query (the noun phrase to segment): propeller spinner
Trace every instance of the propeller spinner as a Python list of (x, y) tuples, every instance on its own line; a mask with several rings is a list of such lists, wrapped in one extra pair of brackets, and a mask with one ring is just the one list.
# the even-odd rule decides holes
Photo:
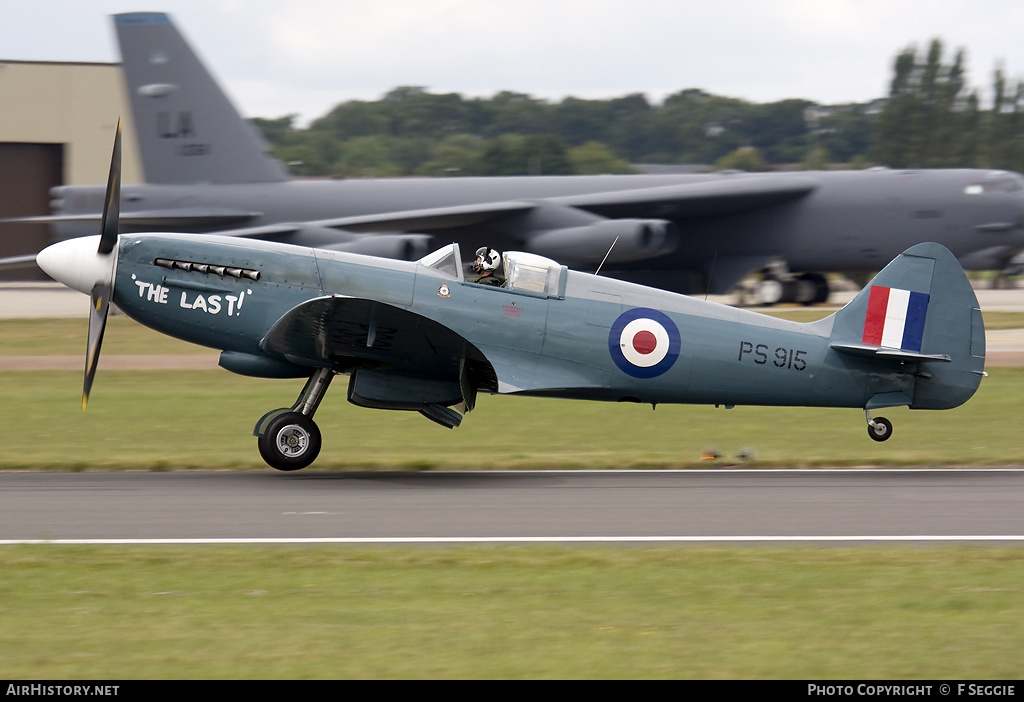
[(116, 268), (120, 193), (121, 151), (121, 125), (118, 121), (106, 191), (100, 235), (69, 240), (49, 246), (37, 255), (37, 264), (49, 275), (62, 284), (90, 295), (91, 299), (87, 353), (83, 389), (83, 410), (86, 406), (98, 363), (114, 282)]

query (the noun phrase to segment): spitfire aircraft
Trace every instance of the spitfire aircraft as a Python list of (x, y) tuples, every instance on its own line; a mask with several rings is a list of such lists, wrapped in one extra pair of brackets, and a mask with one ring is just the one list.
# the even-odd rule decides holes
[[(785, 262), (778, 276), (764, 280), (757, 293), (759, 303), (825, 301), (830, 291), (824, 272), (872, 273), (910, 245), (925, 241), (941, 242), (968, 268), (1018, 272), (1013, 261), (1024, 252), (1024, 180), (1016, 173), (970, 169), (829, 171), (796, 173), (730, 173), (675, 175), (569, 176), (292, 180), (236, 109), (165, 13), (127, 13), (114, 18), (147, 183), (125, 186), (121, 232), (170, 231), (217, 233), (410, 260), (421, 258), (438, 242), (458, 241), (467, 252), (483, 245), (532, 252), (582, 270), (601, 269), (606, 275), (676, 292), (727, 294), (738, 281), (770, 264)], [(62, 186), (52, 190), (54, 213), (34, 220), (50, 222), (59, 238), (95, 233), (105, 190), (100, 186)]]
[(890, 406), (943, 410), (961, 405), (974, 394), (984, 374), (985, 334), (977, 299), (960, 265), (948, 250), (936, 243), (916, 244), (887, 265), (851, 303), (828, 318), (813, 323), (796, 323), (623, 281), (573, 271), (536, 253), (504, 252), (504, 286), (485, 285), (466, 279), (457, 242), (411, 262), (269, 242), (241, 242), (233, 237), (151, 233), (118, 235), (120, 129), (115, 144), (100, 235), (56, 243), (38, 254), (39, 265), (59, 282), (92, 296), (83, 406), (91, 390), (110, 302), (141, 323), (165, 334), (221, 350), (220, 366), (247, 376), (308, 378), (293, 407), (267, 412), (255, 426), (259, 451), (269, 466), (292, 471), (310, 465), (321, 449), (321, 433), (312, 419), (335, 374), (349, 374), (348, 401), (363, 407), (415, 411), (447, 428), (458, 426), (481, 392), (620, 402), (826, 406), (864, 409), (870, 437), (881, 442), (892, 435), (892, 423), (871, 413)]

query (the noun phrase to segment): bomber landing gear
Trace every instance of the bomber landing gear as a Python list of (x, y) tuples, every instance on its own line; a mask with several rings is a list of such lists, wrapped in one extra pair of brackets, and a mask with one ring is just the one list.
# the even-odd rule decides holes
[(757, 304), (767, 306), (783, 303), (796, 303), (806, 305), (826, 303), (830, 294), (829, 283), (822, 273), (804, 273), (798, 276), (791, 275), (782, 264), (775, 263), (764, 270), (763, 279), (758, 282), (754, 290), (754, 298)]
[(891, 437), (893, 430), (892, 423), (887, 419), (882, 417), (872, 418), (869, 410), (865, 410), (868, 424), (867, 428), (868, 434), (873, 440), (880, 442), (885, 441)]
[(266, 463), (277, 470), (292, 471), (301, 469), (311, 464), (318, 456), (322, 445), (321, 434), (312, 417), (327, 391), (334, 374), (333, 369), (319, 369), (310, 377), (292, 408), (274, 410), (268, 413), (257, 423), (254, 433), (258, 438), (258, 450)]

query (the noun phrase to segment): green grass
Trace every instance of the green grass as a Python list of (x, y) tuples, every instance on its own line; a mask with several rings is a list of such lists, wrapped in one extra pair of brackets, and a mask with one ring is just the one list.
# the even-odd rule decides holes
[[(361, 409), (345, 402), (345, 378), (340, 376), (317, 414), (326, 445), (313, 469), (391, 469), (682, 468), (708, 464), (700, 459), (708, 448), (723, 456), (713, 465), (734, 464), (739, 453), (751, 448), (757, 459), (744, 465), (769, 466), (968, 464), (991, 465), (1024, 463), (1024, 438), (1019, 430), (1024, 382), (1023, 369), (995, 368), (970, 403), (953, 411), (915, 413), (903, 408), (884, 412), (896, 424), (893, 439), (880, 445), (869, 440), (859, 410), (739, 407), (729, 410), (700, 406), (648, 406), (484, 396), (459, 429), (446, 431), (414, 413)], [(251, 429), (267, 410), (292, 405), (302, 381), (251, 380), (222, 371), (99, 371), (87, 413), (80, 410), (81, 374), (77, 372), (0, 372), (0, 418), (7, 430), (0, 469), (101, 470), (141, 470), (266, 468), (257, 453)], [(85, 319), (0, 320), (0, 355), (83, 354)], [(217, 353), (155, 333), (124, 317), (112, 317), (104, 344), (104, 354), (166, 354)], [(788, 310), (792, 312), (821, 314), (821, 310)]]
[[(673, 547), (113, 547), (28, 545), (0, 547), (0, 679), (504, 678), (1019, 679), (1024, 671), (1019, 653), (1024, 647), (1024, 549), (1017, 547), (718, 548), (699, 546)], [(886, 411), (897, 427), (893, 439), (880, 445), (867, 439), (862, 411), (789, 408), (658, 407), (484, 396), (459, 430), (445, 431), (416, 414), (362, 409), (346, 403), (340, 377), (317, 415), (326, 448), (312, 470), (685, 467), (710, 465), (699, 460), (704, 448), (716, 447), (724, 456), (712, 465), (729, 466), (740, 449), (755, 448), (758, 466), (1024, 464), (1024, 438), (1020, 432), (1024, 369), (996, 368), (966, 406), (947, 412)], [(100, 371), (87, 413), (80, 410), (81, 372), (0, 372), (0, 414), (6, 430), (0, 469), (141, 470), (266, 468), (258, 457), (251, 427), (265, 410), (292, 404), (302, 382), (245, 379), (222, 371)], [(0, 321), (0, 355), (83, 353), (85, 320)], [(104, 353), (190, 353), (207, 351), (153, 333), (123, 318), (113, 318)]]
[[(0, 356), (25, 355), (83, 355), (83, 366), (87, 342), (88, 322), (87, 318), (53, 319), (0, 319)], [(216, 355), (217, 351), (172, 338), (149, 329), (124, 316), (114, 315), (109, 318), (104, 338), (103, 354), (121, 355), (128, 354), (207, 354)]]
[(1024, 549), (1008, 547), (956, 547), (823, 549), (811, 548), (524, 547), (376, 548), (340, 547), (89, 547), (19, 546), (0, 549), (0, 679), (401, 678), (1019, 679), (1024, 672), (1020, 651), (1024, 650)]
[[(345, 377), (338, 378), (316, 416), (324, 437), (324, 451), (311, 470), (376, 469), (509, 469), (672, 468), (737, 464), (740, 451), (753, 448), (757, 458), (743, 465), (801, 467), (831, 465), (999, 465), (1024, 463), (1024, 434), (1021, 430), (1024, 368), (995, 368), (969, 403), (950, 411), (885, 410), (895, 426), (893, 438), (881, 444), (867, 437), (863, 412), (853, 409), (739, 407), (729, 410), (703, 406), (662, 405), (652, 411), (651, 406), (485, 395), (457, 430), (445, 430), (415, 413), (362, 409), (345, 401)], [(81, 374), (77, 372), (0, 372), (0, 420), (6, 428), (0, 469), (86, 470), (265, 469), (251, 433), (256, 421), (269, 409), (291, 405), (301, 386), (300, 380), (258, 380), (213, 370), (205, 371), (100, 371), (86, 412), (80, 410)], [(709, 447), (722, 455), (716, 462), (700, 460)]]
[[(326, 445), (313, 470), (366, 469), (497, 469), (684, 468), (710, 464), (700, 458), (711, 447), (723, 456), (714, 465), (736, 464), (739, 451), (751, 448), (757, 453), (753, 466), (948, 465), (998, 465), (1024, 463), (1024, 433), (1020, 432), (1024, 369), (995, 368), (972, 400), (956, 410), (929, 412), (898, 408), (884, 413), (896, 425), (892, 440), (880, 444), (867, 437), (863, 412), (853, 409), (739, 407), (729, 410), (703, 406), (649, 406), (485, 395), (457, 430), (445, 430), (415, 413), (362, 409), (345, 401), (345, 378), (338, 378), (316, 416)], [(86, 412), (80, 410), (81, 374), (76, 372), (0, 372), (0, 420), (6, 428), (0, 469), (86, 470), (265, 469), (251, 433), (257, 419), (270, 409), (291, 405), (302, 384), (297, 380), (257, 380), (214, 371), (100, 371)]]

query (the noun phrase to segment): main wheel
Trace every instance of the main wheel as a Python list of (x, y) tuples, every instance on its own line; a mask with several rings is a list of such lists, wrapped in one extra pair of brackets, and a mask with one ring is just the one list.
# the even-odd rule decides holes
[(880, 442), (884, 441), (891, 437), (893, 429), (892, 424), (889, 420), (880, 417), (873, 419), (873, 425), (869, 424), (867, 428), (869, 436), (874, 440)]
[(258, 440), (259, 452), (268, 465), (278, 470), (287, 471), (299, 470), (311, 464), (319, 454), (321, 447), (321, 433), (311, 418), (296, 412), (288, 412), (273, 419)]
[(805, 273), (798, 278), (802, 285), (800, 302), (805, 305), (821, 304), (827, 302), (830, 295), (830, 287), (825, 276), (819, 273)]

